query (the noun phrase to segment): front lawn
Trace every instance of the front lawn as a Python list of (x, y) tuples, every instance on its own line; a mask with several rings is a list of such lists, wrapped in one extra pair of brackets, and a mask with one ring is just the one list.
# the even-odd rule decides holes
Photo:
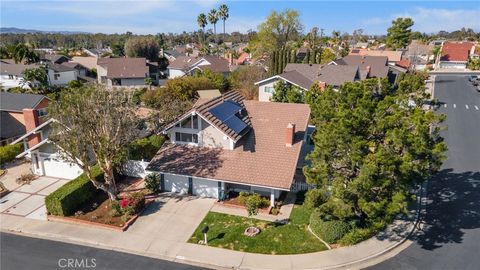
[[(204, 238), (201, 231), (205, 224), (209, 225), (208, 240), (208, 245), (218, 247), (247, 252), (269, 254), (291, 254), (308, 253), (320, 251), (328, 249), (322, 243), (309, 232), (307, 228), (311, 211), (302, 205), (295, 205), (290, 217), (290, 222), (285, 225), (254, 219), (213, 212), (209, 212), (189, 240), (190, 243), (197, 243)], [(254, 237), (245, 236), (243, 233), (246, 228), (253, 225), (261, 229), (261, 233)]]

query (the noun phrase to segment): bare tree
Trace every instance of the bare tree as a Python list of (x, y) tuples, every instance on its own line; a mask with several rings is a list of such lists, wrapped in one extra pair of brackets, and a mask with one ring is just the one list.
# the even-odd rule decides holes
[[(50, 115), (55, 121), (52, 133), (49, 137), (56, 145), (64, 156), (70, 161), (78, 165), (92, 182), (95, 187), (106, 192), (111, 200), (116, 199), (117, 190), (114, 175), (114, 169), (125, 157), (127, 145), (137, 136), (139, 122), (135, 114), (135, 106), (132, 100), (131, 92), (123, 89), (108, 90), (105, 86), (97, 85), (88, 85), (74, 91), (63, 92), (58, 102), (53, 103), (50, 107)], [(93, 176), (92, 169), (97, 164), (104, 174), (104, 181), (100, 181)]]

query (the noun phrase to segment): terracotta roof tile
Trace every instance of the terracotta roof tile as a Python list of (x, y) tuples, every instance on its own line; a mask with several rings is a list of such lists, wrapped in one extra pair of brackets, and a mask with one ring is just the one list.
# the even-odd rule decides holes
[(469, 56), (470, 51), (474, 45), (473, 43), (467, 42), (445, 42), (442, 48), (442, 52), (440, 60), (443, 61), (467, 61)]

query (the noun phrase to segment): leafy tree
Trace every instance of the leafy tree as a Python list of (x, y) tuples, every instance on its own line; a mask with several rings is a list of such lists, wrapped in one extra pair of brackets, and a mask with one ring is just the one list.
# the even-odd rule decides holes
[(125, 44), (125, 49), (124, 49), (126, 56), (131, 57), (144, 57), (151, 61), (156, 61), (158, 60), (160, 48), (155, 38), (151, 37), (135, 37), (127, 40)]
[(43, 94), (47, 94), (49, 85), (48, 81), (47, 72), (45, 68), (46, 67), (40, 67), (38, 68), (30, 68), (25, 70), (23, 75), (24, 81), (22, 82), (24, 85), (28, 85), (31, 89), (32, 93)]
[[(222, 73), (218, 73), (214, 72), (209, 69), (204, 69), (206, 70), (196, 72), (195, 75), (197, 77), (202, 77), (207, 78), (213, 87), (209, 89), (218, 89), (222, 92), (228, 91), (229, 87), (229, 82)], [(196, 90), (200, 90), (202, 89), (198, 89)]]
[(393, 49), (397, 49), (404, 48), (408, 45), (410, 38), (411, 30), (410, 28), (415, 24), (411, 18), (398, 18), (392, 22), (392, 26), (387, 29), (387, 33), (386, 42), (387, 46)]
[(123, 45), (120, 43), (116, 43), (111, 46), (112, 54), (119, 57), (125, 56), (125, 54), (124, 45)]
[(278, 81), (278, 82), (274, 84), (274, 92), (271, 98), (271, 101), (275, 102), (292, 103), (303, 103), (304, 101), (302, 90), (296, 86), (292, 85), (292, 84), (281, 81)]
[(197, 18), (197, 22), (199, 26), (202, 30), (203, 42), (205, 42), (205, 28), (208, 22), (207, 20), (207, 16), (203, 13), (200, 13)]
[(332, 52), (332, 50), (328, 48), (324, 48), (326, 49), (322, 49), (322, 51), (320, 55), (321, 59), (320, 60), (320, 64), (327, 64), (336, 59), (336, 56), (334, 52)]
[(260, 56), (265, 53), (288, 47), (288, 43), (297, 39), (301, 33), (303, 26), (300, 21), (298, 11), (287, 9), (280, 13), (273, 10), (264, 22), (258, 26), (258, 32), (251, 42), (252, 51), (255, 56)]
[(229, 10), (227, 5), (223, 4), (219, 7), (218, 13), (218, 17), (223, 21), (223, 38), (225, 38), (225, 22), (229, 17)]
[(397, 90), (375, 79), (345, 84), (337, 92), (329, 88), (306, 97), (312, 111), (312, 121), (316, 128), (316, 133), (314, 137), (315, 148), (308, 157), (312, 164), (303, 169), (308, 182), (330, 191), (330, 197), (320, 208), (324, 220), (340, 220), (353, 221), (360, 227), (372, 227), (379, 229), (396, 214), (405, 210), (411, 186), (424, 181), (440, 168), (447, 148), (439, 135), (439, 125), (444, 117), (435, 115), (432, 111), (426, 111), (421, 108), (422, 103), (410, 104), (411, 96), (421, 96), (425, 86), (417, 83), (423, 78), (423, 74), (409, 74), (399, 80), (401, 85)]
[[(117, 190), (114, 172), (114, 168), (119, 165), (125, 156), (126, 148), (132, 140), (136, 138), (139, 121), (135, 114), (135, 105), (132, 101), (130, 91), (119, 89), (113, 92), (101, 85), (85, 85), (80, 89), (69, 91), (63, 91), (59, 101), (51, 104), (49, 109), (51, 117), (55, 120), (52, 133), (49, 137), (57, 146), (66, 159), (82, 168), (95, 187), (107, 193), (111, 200), (116, 200)], [(93, 176), (92, 169), (95, 164), (104, 172), (104, 181), (99, 181)]]
[(168, 87), (166, 88), (158, 88), (154, 90), (150, 90), (146, 92), (141, 96), (141, 100), (148, 106), (154, 108), (158, 111), (158, 119), (161, 119), (162, 123), (168, 123), (175, 119), (179, 115), (185, 112), (191, 108), (192, 104), (189, 99), (185, 99), (179, 98), (179, 94), (175, 91), (179, 89), (173, 89)]
[(478, 58), (474, 59), (469, 59), (468, 63), (467, 64), (467, 68), (471, 70), (480, 70), (480, 59)]
[(264, 68), (256, 66), (242, 66), (235, 70), (230, 74), (229, 79), (230, 84), (233, 90), (240, 92), (245, 98), (251, 100), (258, 99), (258, 86), (254, 85), (255, 82), (265, 79), (267, 74)]

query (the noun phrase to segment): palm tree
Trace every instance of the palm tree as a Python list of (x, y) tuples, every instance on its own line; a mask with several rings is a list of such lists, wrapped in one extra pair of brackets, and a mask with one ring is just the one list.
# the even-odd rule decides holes
[(223, 20), (223, 34), (225, 40), (225, 21), (228, 19), (229, 15), (229, 10), (227, 5), (223, 4), (219, 7), (218, 16), (219, 18)]
[(207, 19), (206, 15), (203, 13), (201, 13), (197, 18), (197, 22), (199, 26), (200, 27), (201, 27), (203, 31), (202, 30), (203, 34), (203, 40), (205, 43), (205, 28), (208, 22)]
[(216, 23), (217, 23), (219, 18), (218, 17), (217, 11), (214, 9), (213, 9), (209, 12), (208, 17), (208, 22), (214, 25), (214, 29), (215, 41), (216, 39)]

